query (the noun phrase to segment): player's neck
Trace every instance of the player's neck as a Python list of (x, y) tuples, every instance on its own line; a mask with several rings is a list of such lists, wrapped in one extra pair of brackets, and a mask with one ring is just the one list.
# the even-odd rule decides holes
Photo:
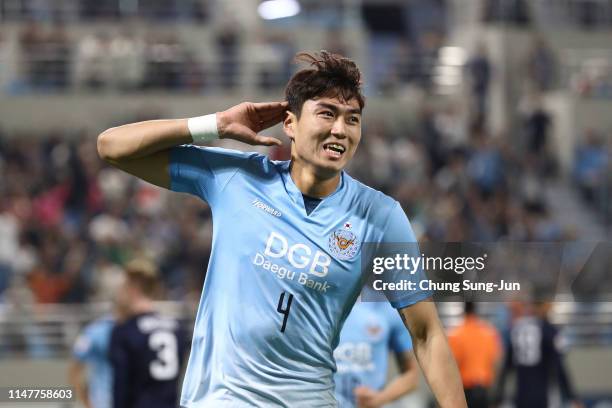
[(333, 193), (336, 189), (340, 181), (340, 173), (337, 173), (328, 177), (322, 177), (316, 174), (313, 168), (293, 160), (291, 163), (290, 174), (293, 181), (302, 194), (312, 197), (323, 198)]
[(155, 309), (154, 308), (153, 302), (149, 299), (144, 298), (140, 298), (135, 300), (131, 307), (131, 314), (133, 315), (137, 315), (151, 312)]

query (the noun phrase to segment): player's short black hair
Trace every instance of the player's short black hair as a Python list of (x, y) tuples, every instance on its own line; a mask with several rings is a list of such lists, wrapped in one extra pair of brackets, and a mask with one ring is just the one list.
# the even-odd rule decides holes
[(349, 58), (323, 50), (318, 53), (311, 54), (302, 52), (297, 54), (295, 58), (296, 62), (307, 62), (311, 67), (303, 69), (294, 74), (289, 81), (285, 89), (285, 98), (289, 105), (289, 111), (293, 112), (299, 119), (302, 107), (305, 101), (321, 97), (339, 98), (342, 102), (347, 102), (352, 99), (356, 99), (361, 109), (365, 107), (365, 98), (361, 91), (362, 80), (360, 71), (355, 62)]

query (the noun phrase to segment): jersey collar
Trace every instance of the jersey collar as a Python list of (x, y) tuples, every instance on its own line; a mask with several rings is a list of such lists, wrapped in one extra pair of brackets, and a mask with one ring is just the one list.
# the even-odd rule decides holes
[[(286, 190), (293, 202), (300, 207), (304, 207), (302, 193), (293, 181), (289, 170), (291, 161), (284, 161), (282, 164), (282, 171), (281, 173)], [(327, 202), (334, 200), (344, 191), (346, 187), (345, 173), (343, 169), (340, 175), (340, 181), (334, 192), (323, 198), (321, 203), (318, 205), (320, 206)]]

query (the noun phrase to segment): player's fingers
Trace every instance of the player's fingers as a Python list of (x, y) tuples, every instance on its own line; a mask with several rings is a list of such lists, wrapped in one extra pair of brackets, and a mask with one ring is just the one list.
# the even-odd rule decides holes
[(256, 144), (260, 145), (271, 146), (280, 146), (283, 144), (282, 143), (279, 139), (272, 137), (257, 135), (255, 139)]
[(274, 118), (269, 118), (271, 119), (261, 121), (260, 124), (261, 130), (263, 130), (273, 126), (281, 122), (282, 121), (282, 117), (272, 117)]
[(275, 114), (259, 115), (260, 122), (267, 122), (272, 121), (272, 123), (277, 123), (283, 120), (285, 115), (285, 111), (281, 111), (277, 112), (273, 113)]
[(285, 101), (279, 101), (275, 102), (270, 102), (254, 103), (253, 106), (255, 110), (258, 114), (264, 120), (281, 112), (284, 112), (288, 107), (288, 103)]

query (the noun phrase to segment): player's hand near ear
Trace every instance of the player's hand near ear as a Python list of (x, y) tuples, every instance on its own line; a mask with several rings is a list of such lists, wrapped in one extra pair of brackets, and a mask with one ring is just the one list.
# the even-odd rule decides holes
[(260, 135), (258, 133), (279, 123), (283, 120), (288, 107), (287, 102), (271, 102), (257, 103), (245, 102), (234, 106), (224, 111), (217, 113), (217, 126), (220, 139), (232, 139), (252, 145), (264, 145), (268, 146), (281, 145), (281, 141), (276, 138)]

